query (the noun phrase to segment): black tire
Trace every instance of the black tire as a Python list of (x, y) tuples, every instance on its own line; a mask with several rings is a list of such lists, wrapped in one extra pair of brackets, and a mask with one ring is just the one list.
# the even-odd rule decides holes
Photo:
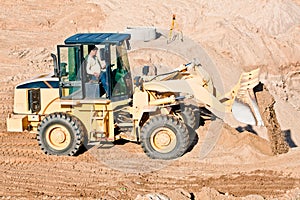
[(191, 107), (185, 106), (181, 106), (181, 109), (175, 111), (175, 116), (179, 118), (179, 120), (183, 121), (188, 127), (194, 130), (199, 126), (199, 122), (196, 119), (196, 117), (194, 112)]
[(67, 155), (72, 156), (76, 154), (83, 146), (85, 138), (84, 127), (81, 121), (75, 117), (64, 113), (54, 113), (47, 116), (43, 119), (38, 127), (37, 138), (40, 147), (46, 154), (53, 155)]
[(189, 147), (187, 151), (191, 151), (193, 148), (197, 143), (199, 139), (197, 134), (196, 131), (199, 128), (201, 120), (200, 117), (200, 113), (199, 109), (194, 106), (181, 104), (179, 108), (174, 112), (175, 116), (185, 123), (188, 129), (189, 135)]
[(141, 144), (144, 151), (150, 158), (157, 159), (162, 159), (166, 160), (173, 159), (177, 158), (183, 155), (187, 150), (189, 146), (189, 135), (188, 130), (185, 124), (176, 118), (171, 116), (163, 115), (156, 115), (158, 116), (151, 117), (144, 125), (141, 130)]

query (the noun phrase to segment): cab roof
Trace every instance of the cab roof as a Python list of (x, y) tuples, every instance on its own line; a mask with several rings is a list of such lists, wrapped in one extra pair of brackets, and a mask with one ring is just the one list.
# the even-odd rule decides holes
[(125, 40), (129, 40), (130, 38), (130, 34), (120, 33), (79, 33), (72, 36), (71, 36), (64, 41), (66, 45), (67, 44), (106, 44), (106, 43), (110, 44), (114, 44), (119, 45)]

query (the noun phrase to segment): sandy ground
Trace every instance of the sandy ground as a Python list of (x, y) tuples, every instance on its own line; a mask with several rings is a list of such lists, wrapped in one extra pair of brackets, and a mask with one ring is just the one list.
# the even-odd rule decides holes
[[(154, 0), (138, 2), (131, 0), (114, 0), (108, 1), (96, 0), (44, 1), (2, 0), (0, 8), (0, 107), (1, 111), (0, 116), (0, 197), (24, 198), (77, 198), (130, 199), (149, 199), (155, 196), (167, 196), (173, 199), (300, 199), (300, 150), (299, 99), (300, 41), (300, 2), (288, 0), (263, 1), (259, 0), (252, 1), (188, 0), (164, 1), (160, 3)], [(177, 22), (184, 35), (205, 50), (205, 54), (210, 57), (219, 74), (213, 76), (225, 90), (229, 89), (238, 78), (241, 71), (261, 67), (263, 73), (262, 78), (276, 99), (275, 109), (282, 131), (289, 136), (290, 149), (288, 153), (274, 156), (269, 142), (247, 131), (240, 133), (227, 125), (219, 122), (207, 122), (197, 130), (197, 138), (195, 147), (179, 159), (172, 161), (160, 161), (147, 159), (138, 144), (131, 143), (111, 144), (101, 144), (94, 147), (76, 157), (60, 157), (44, 155), (39, 148), (34, 135), (27, 133), (6, 133), (5, 117), (13, 110), (13, 88), (16, 84), (33, 76), (52, 70), (50, 53), (56, 51), (56, 44), (62, 44), (65, 38), (77, 32), (111, 32), (122, 31), (128, 26), (153, 26), (166, 30), (170, 28), (172, 13), (177, 14)], [(130, 52), (131, 65), (138, 71), (140, 66), (145, 64), (164, 66), (173, 66), (186, 61), (184, 57), (165, 51), (161, 52), (150, 49)], [(218, 139), (213, 148), (205, 146), (206, 135), (218, 128)], [(187, 48), (189, 42), (185, 41), (181, 44), (182, 49)]]

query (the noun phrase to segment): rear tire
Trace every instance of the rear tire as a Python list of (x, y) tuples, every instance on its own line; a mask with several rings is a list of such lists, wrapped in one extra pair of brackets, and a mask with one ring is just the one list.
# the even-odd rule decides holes
[(142, 128), (141, 133), (141, 144), (144, 151), (150, 158), (159, 159), (163, 159), (168, 160), (177, 158), (183, 155), (187, 150), (189, 146), (189, 135), (188, 130), (185, 124), (176, 118), (171, 116), (163, 115), (159, 115), (151, 118), (146, 122)]
[(76, 154), (83, 146), (84, 141), (85, 137), (84, 131), (84, 127), (80, 120), (73, 116), (63, 113), (54, 113), (47, 116), (43, 119), (38, 127), (37, 139), (40, 147), (43, 150), (45, 154), (56, 155), (67, 155), (72, 156)]

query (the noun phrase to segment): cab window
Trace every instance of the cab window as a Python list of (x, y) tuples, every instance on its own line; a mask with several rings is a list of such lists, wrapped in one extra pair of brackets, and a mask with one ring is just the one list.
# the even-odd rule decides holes
[(114, 60), (111, 76), (112, 90), (112, 95), (113, 97), (120, 96), (126, 96), (127, 98), (131, 96), (132, 94), (132, 83), (130, 71), (129, 60), (128, 62), (127, 51), (125, 45), (123, 44), (124, 45), (116, 46), (111, 47), (116, 49), (113, 49), (115, 50), (110, 52), (116, 52), (114, 58), (111, 59)]
[(59, 84), (60, 90), (60, 94), (61, 98), (66, 99), (82, 99), (83, 97), (81, 78), (80, 66), (81, 64), (80, 60), (81, 60), (79, 55), (80, 53), (80, 47), (78, 46), (58, 46), (58, 64), (59, 70), (60, 86)]

